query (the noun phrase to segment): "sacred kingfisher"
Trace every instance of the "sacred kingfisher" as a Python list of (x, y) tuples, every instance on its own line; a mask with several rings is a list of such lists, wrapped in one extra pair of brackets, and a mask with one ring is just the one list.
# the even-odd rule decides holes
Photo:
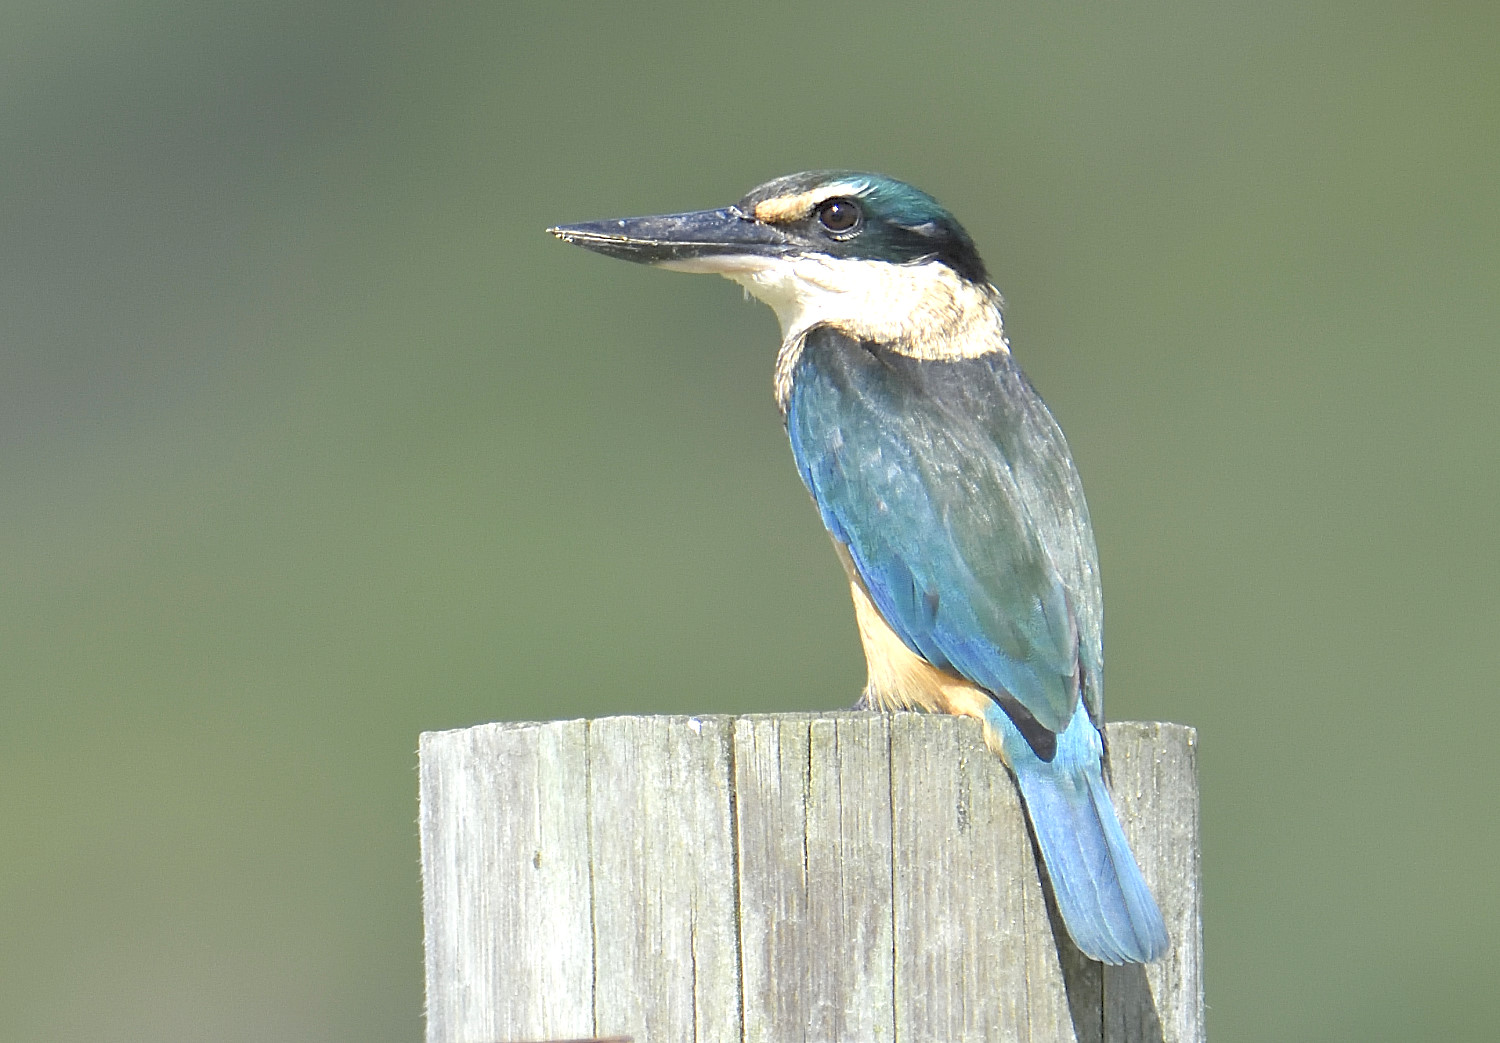
[(934, 198), (880, 174), (817, 170), (770, 180), (728, 208), (558, 226), (553, 235), (602, 254), (671, 269), (725, 275), (774, 308), (784, 335), (774, 368), (774, 390), (800, 475), (811, 493), (848, 576), (869, 673), (861, 704), (886, 710), (912, 708), (974, 716), (1018, 783), (1062, 918), (1080, 951), (1107, 964), (1147, 962), (1161, 957), (1170, 945), (1163, 920), (1119, 825), (1102, 770), (1102, 600), (1095, 541), (1079, 477), (1062, 431), (1011, 355), (1002, 317), (1002, 302), (969, 235)]

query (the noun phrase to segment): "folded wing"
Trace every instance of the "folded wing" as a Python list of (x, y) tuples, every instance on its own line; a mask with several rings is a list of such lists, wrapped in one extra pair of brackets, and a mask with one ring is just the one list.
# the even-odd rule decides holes
[(994, 694), (1007, 693), (1054, 735), (1068, 726), (1082, 689), (1095, 716), (1101, 655), (1096, 554), (1078, 479), (1058, 426), (1006, 352), (950, 361), (916, 360), (825, 326), (807, 333), (788, 401), (787, 425), (798, 467), (832, 535), (845, 545), (877, 608), (905, 645), (934, 665), (957, 673)]

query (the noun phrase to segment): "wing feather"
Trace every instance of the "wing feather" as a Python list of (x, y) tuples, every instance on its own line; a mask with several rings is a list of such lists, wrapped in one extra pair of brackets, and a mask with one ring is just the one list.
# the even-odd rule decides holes
[(808, 331), (793, 377), (786, 421), (798, 467), (831, 534), (845, 545), (878, 610), (905, 644), (933, 665), (956, 672), (993, 693), (1007, 692), (1054, 734), (1066, 728), (1082, 690), (1094, 717), (1100, 716), (1101, 612), (1095, 547), (1081, 488), (1063, 436), (1044, 405), (1006, 352), (954, 361), (916, 360), (823, 326)]

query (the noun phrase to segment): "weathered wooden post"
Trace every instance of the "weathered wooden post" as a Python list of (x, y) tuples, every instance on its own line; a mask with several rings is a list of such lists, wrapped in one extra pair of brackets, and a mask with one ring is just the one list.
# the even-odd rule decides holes
[(426, 936), (428, 1043), (484, 1043), (626, 1035), (641, 1043), (960, 1043), (1017, 1040), (1089, 1043), (1201, 1043), (1203, 1032), (1195, 732), (1173, 724), (1114, 723), (1108, 729), (1114, 796), (1126, 831), (1165, 915), (1174, 946), (1164, 961), (1144, 967), (1105, 968), (1076, 952), (1048, 907), (1015, 786), (970, 719), (852, 712), (737, 717), (640, 717), (486, 726), (422, 736), (421, 826)]

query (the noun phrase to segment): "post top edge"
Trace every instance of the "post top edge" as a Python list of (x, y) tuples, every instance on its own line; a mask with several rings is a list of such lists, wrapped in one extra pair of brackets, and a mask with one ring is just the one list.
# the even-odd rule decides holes
[[(690, 726), (695, 722), (721, 724), (742, 720), (749, 722), (784, 721), (790, 723), (803, 723), (822, 720), (868, 720), (873, 718), (900, 716), (916, 719), (927, 718), (940, 727), (961, 719), (944, 714), (930, 714), (901, 710), (894, 714), (884, 711), (840, 709), (828, 711), (800, 711), (740, 714), (621, 714), (598, 717), (549, 720), (511, 720), (480, 723), (457, 728), (427, 730), (420, 733), (419, 740), (421, 745), (466, 733), (501, 732), (546, 728), (587, 727), (593, 723), (635, 721), (680, 724)], [(1197, 745), (1197, 729), (1192, 726), (1173, 722), (1135, 721), (1109, 721), (1106, 726), (1112, 731), (1141, 731), (1174, 736), (1191, 745)]]

